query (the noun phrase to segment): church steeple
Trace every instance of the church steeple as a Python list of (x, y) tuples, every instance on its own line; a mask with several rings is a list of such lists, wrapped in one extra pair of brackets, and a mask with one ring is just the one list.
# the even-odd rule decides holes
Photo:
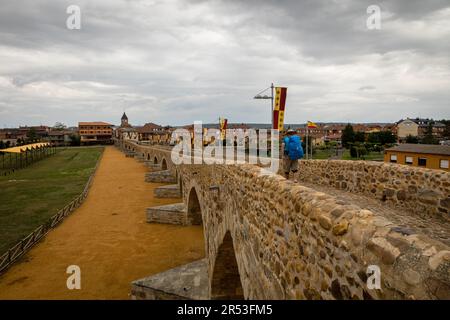
[(121, 118), (121, 125), (122, 127), (127, 126), (128, 126), (128, 118), (125, 112), (124, 112)]

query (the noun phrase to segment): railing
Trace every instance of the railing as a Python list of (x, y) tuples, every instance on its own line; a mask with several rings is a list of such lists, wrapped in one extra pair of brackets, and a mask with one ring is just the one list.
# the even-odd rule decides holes
[(47, 222), (37, 228), (27, 236), (21, 240), (15, 245), (6, 251), (0, 258), (0, 274), (4, 272), (45, 236), (46, 236), (51, 229), (55, 227), (72, 212), (81, 205), (86, 198), (101, 159), (103, 155), (103, 152), (97, 161), (97, 163), (84, 188), (80, 195), (79, 195), (67, 205), (50, 218)]
[(27, 150), (24, 152), (18, 153), (14, 153), (14, 158), (12, 153), (4, 153), (0, 148), (0, 175), (5, 176), (9, 175), (20, 169), (26, 168), (28, 166), (36, 162), (55, 154), (57, 150), (55, 146), (47, 146), (34, 150)]

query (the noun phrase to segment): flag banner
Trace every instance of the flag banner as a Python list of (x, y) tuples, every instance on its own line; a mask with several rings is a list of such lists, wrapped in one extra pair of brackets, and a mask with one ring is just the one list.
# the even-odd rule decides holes
[(273, 129), (279, 129), (278, 124), (279, 126), (279, 110), (274, 110), (273, 113)]
[(219, 118), (220, 130), (220, 139), (223, 140), (225, 139), (225, 137), (227, 126), (227, 119)]
[(307, 121), (307, 126), (310, 130), (311, 129), (317, 128), (317, 124), (313, 123), (315, 122)]
[(273, 115), (273, 129), (283, 130), (284, 126), (284, 115), (286, 99), (287, 92), (287, 88), (285, 87), (276, 87), (275, 90), (276, 94), (275, 97)]

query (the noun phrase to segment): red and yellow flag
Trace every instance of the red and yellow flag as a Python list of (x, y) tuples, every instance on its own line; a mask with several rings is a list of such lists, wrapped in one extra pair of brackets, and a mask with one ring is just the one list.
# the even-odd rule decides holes
[(284, 126), (284, 114), (286, 101), (287, 89), (286, 87), (276, 87), (275, 90), (276, 91), (274, 107), (273, 114), (273, 129), (283, 130)]
[(220, 130), (220, 139), (223, 140), (225, 139), (225, 135), (227, 127), (227, 119), (221, 118), (219, 118)]
[(317, 128), (317, 124), (315, 124), (315, 123), (311, 121), (307, 121), (307, 128), (312, 129), (313, 129)]

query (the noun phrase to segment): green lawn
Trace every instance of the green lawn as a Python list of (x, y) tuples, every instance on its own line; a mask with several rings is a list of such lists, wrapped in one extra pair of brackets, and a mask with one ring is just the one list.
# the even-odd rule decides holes
[[(384, 158), (383, 152), (370, 152), (369, 154), (365, 155), (364, 156), (364, 160), (383, 161), (383, 156)], [(342, 158), (344, 160), (363, 160), (361, 159), (353, 158), (350, 156), (350, 152), (348, 149), (344, 151)]]
[(336, 153), (335, 149), (314, 149), (313, 158), (314, 159), (328, 159)]
[(6, 250), (46, 221), (81, 193), (103, 150), (103, 147), (88, 147), (84, 148), (62, 148), (54, 155), (33, 164), (8, 176), (0, 177), (0, 254), (4, 253)]

